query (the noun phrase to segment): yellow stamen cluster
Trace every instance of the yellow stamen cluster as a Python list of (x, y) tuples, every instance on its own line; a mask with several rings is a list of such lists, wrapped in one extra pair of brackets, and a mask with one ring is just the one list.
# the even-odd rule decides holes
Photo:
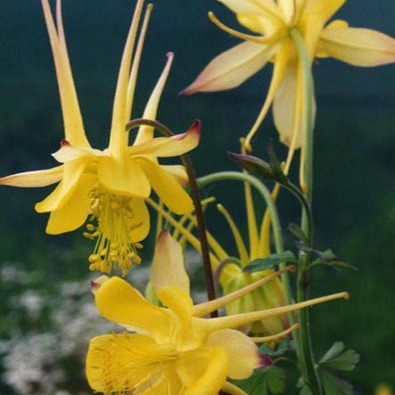
[(120, 267), (123, 277), (133, 265), (141, 263), (141, 258), (136, 251), (142, 248), (141, 244), (133, 241), (131, 234), (133, 230), (142, 225), (142, 222), (137, 222), (131, 204), (133, 198), (129, 196), (121, 196), (109, 192), (99, 184), (90, 193), (90, 203), (91, 215), (87, 226), (87, 230), (83, 235), (89, 239), (96, 239), (96, 244), (93, 253), (89, 256), (90, 270), (98, 270), (104, 273), (110, 273), (113, 268)]

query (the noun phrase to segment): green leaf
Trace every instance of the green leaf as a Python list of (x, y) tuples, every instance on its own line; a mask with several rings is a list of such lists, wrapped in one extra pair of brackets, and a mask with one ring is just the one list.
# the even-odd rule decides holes
[(288, 229), (294, 237), (295, 237), (304, 245), (308, 244), (308, 239), (304, 232), (298, 224), (294, 223), (290, 223), (288, 226)]
[(334, 374), (326, 370), (322, 370), (320, 374), (325, 395), (353, 395), (353, 385), (348, 382), (340, 378)]
[(307, 386), (304, 382), (303, 377), (300, 377), (298, 381), (297, 382), (296, 387), (300, 389), (299, 395), (313, 395), (309, 386)]
[(335, 342), (332, 346), (321, 359), (319, 362), (319, 366), (327, 369), (343, 371), (352, 371), (360, 359), (360, 355), (356, 351), (352, 349), (348, 349), (344, 350), (344, 346), (343, 342)]
[(291, 251), (287, 251), (280, 253), (275, 253), (266, 258), (259, 258), (254, 260), (250, 262), (244, 267), (243, 271), (249, 273), (254, 272), (271, 269), (275, 266), (279, 264), (288, 262), (293, 263), (297, 263), (295, 256)]
[(354, 270), (354, 271), (358, 270), (356, 267), (344, 261), (337, 260), (329, 261), (325, 261), (321, 259), (316, 259), (311, 263), (310, 267), (321, 265), (325, 265), (333, 268), (337, 271), (341, 271), (339, 270), (344, 269)]
[(247, 379), (242, 381), (238, 381), (234, 380), (235, 384), (238, 386), (250, 395), (275, 395), (284, 393), (285, 389), (286, 381), (286, 373), (283, 369), (273, 365), (263, 369), (257, 370)]
[(259, 346), (259, 352), (268, 356), (272, 358), (281, 356), (285, 354), (295, 350), (294, 344), (293, 340), (289, 340), (287, 339), (282, 341), (281, 341), (278, 345), (274, 350), (263, 344)]

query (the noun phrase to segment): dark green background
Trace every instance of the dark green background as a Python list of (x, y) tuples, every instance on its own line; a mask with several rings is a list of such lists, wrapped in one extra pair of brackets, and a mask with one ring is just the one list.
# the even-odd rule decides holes
[[(395, 386), (395, 305), (393, 292), (395, 248), (394, 236), (395, 212), (395, 66), (370, 69), (355, 68), (332, 60), (320, 60), (314, 69), (318, 107), (315, 144), (315, 182), (314, 201), (317, 248), (330, 248), (357, 267), (358, 271), (337, 273), (328, 268), (314, 274), (313, 295), (345, 289), (351, 292), (351, 300), (346, 303), (338, 302), (313, 310), (313, 326), (318, 354), (340, 339), (360, 352), (362, 357), (359, 368), (350, 375), (360, 391), (369, 395), (378, 382), (386, 381)], [(238, 151), (238, 140), (250, 126), (265, 95), (270, 71), (264, 70), (239, 88), (226, 92), (178, 97), (177, 92), (184, 88), (213, 56), (239, 42), (211, 25), (206, 16), (207, 10), (214, 10), (222, 20), (233, 23), (232, 14), (213, 0), (157, 0), (145, 48), (137, 91), (135, 115), (140, 116), (146, 99), (163, 67), (166, 51), (174, 51), (176, 56), (168, 86), (162, 100), (158, 119), (176, 131), (184, 131), (194, 118), (201, 118), (203, 125), (202, 143), (192, 156), (199, 176), (222, 169), (237, 169), (226, 158), (226, 150)], [(49, 154), (55, 151), (62, 136), (62, 123), (53, 64), (40, 3), (36, 0), (0, 0), (0, 174), (51, 167), (54, 163)], [(88, 137), (95, 147), (104, 148), (107, 142), (114, 88), (121, 55), (134, 4), (132, 0), (64, 0), (64, 21), (71, 60)], [(48, 279), (70, 278), (86, 272), (85, 256), (91, 246), (77, 233), (56, 238), (43, 236), (46, 218), (33, 212), (33, 205), (51, 190), (24, 190), (4, 188), (0, 191), (0, 261), (19, 261), (34, 269), (45, 271)], [(349, 0), (337, 16), (346, 19), (354, 26), (370, 27), (395, 36), (395, 3), (391, 0)], [(256, 139), (255, 155), (264, 155), (266, 142), (277, 137), (269, 116), (262, 132)], [(284, 223), (298, 220), (293, 202), (283, 195), (280, 202)], [(237, 186), (230, 184), (222, 195), (235, 208), (239, 208)], [(74, 266), (67, 263), (70, 255), (77, 261)], [(234, 215), (242, 221), (244, 213), (240, 211)]]

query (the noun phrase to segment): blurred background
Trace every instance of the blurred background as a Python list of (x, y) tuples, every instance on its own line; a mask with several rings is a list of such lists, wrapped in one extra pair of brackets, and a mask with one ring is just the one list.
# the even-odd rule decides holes
[[(321, 306), (312, 311), (316, 355), (322, 355), (334, 341), (341, 340), (361, 354), (361, 360), (356, 370), (346, 375), (354, 384), (359, 394), (372, 394), (376, 385), (384, 381), (395, 387), (395, 307), (394, 288), (395, 230), (395, 65), (371, 69), (355, 68), (333, 60), (319, 60), (314, 69), (318, 109), (315, 136), (315, 183), (314, 198), (316, 247), (320, 249), (330, 248), (340, 257), (357, 267), (358, 271), (336, 271), (324, 268), (313, 273), (312, 295), (344, 290), (351, 292), (351, 301)], [(70, 330), (66, 322), (84, 333), (104, 333), (99, 324), (88, 330), (81, 323), (94, 319), (90, 309), (86, 316), (77, 304), (89, 297), (86, 257), (93, 246), (77, 231), (72, 234), (53, 237), (44, 235), (46, 216), (35, 213), (32, 207), (52, 189), (29, 190), (2, 188), (0, 192), (0, 296), (3, 302), (0, 308), (0, 394), (83, 394), (82, 389), (67, 387), (67, 379), (60, 374), (61, 366), (50, 357), (69, 338)], [(214, 0), (157, 0), (148, 33), (138, 83), (134, 116), (139, 117), (165, 62), (167, 51), (175, 51), (175, 60), (161, 104), (158, 119), (177, 132), (185, 131), (195, 118), (202, 120), (202, 142), (192, 155), (198, 176), (224, 169), (238, 170), (226, 157), (226, 151), (239, 151), (239, 137), (243, 136), (251, 125), (265, 96), (271, 72), (270, 67), (232, 91), (181, 97), (176, 94), (188, 85), (215, 55), (236, 44), (238, 40), (217, 29), (207, 18), (207, 10), (213, 10), (222, 21), (235, 26), (233, 15)], [(62, 121), (52, 57), (39, 0), (0, 0), (0, 175), (51, 167), (56, 163), (50, 155), (63, 137)], [(63, 0), (63, 15), (70, 57), (87, 133), (92, 145), (101, 149), (107, 145), (114, 90), (121, 56), (135, 1), (129, 0), (89, 0), (79, 1)], [(391, 0), (349, 0), (336, 16), (349, 21), (352, 26), (374, 28), (395, 37), (395, 3)], [(213, 187), (208, 193), (218, 195), (218, 200), (226, 204), (243, 227), (245, 214), (242, 209), (240, 185), (224, 184)], [(278, 143), (270, 114), (255, 141), (254, 155), (265, 156), (267, 143), (272, 139), (280, 157), (286, 152)], [(284, 229), (288, 222), (299, 220), (297, 206), (289, 196), (281, 194), (279, 202)], [(31, 344), (42, 345), (34, 369)], [(53, 338), (33, 338), (49, 330), (58, 334)], [(143, 259), (149, 262), (151, 242), (147, 242)], [(15, 373), (15, 366), (20, 367), (23, 361), (25, 379)], [(49, 389), (40, 388), (40, 381), (56, 381)], [(61, 364), (71, 364), (75, 355), (67, 353)], [(40, 376), (49, 366), (53, 369), (51, 379)], [(63, 309), (71, 312), (61, 318), (51, 315)], [(16, 355), (10, 355), (22, 343), (25, 347)]]

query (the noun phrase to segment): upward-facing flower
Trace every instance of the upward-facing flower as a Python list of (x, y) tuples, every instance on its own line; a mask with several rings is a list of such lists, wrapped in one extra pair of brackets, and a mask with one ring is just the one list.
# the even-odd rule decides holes
[(234, 329), (257, 320), (295, 310), (328, 300), (346, 297), (347, 293), (340, 293), (299, 304), (263, 311), (216, 318), (201, 318), (262, 284), (265, 280), (259, 282), (232, 294), (212, 301), (194, 305), (189, 294), (189, 279), (185, 271), (180, 245), (165, 232), (160, 235), (156, 248), (151, 277), (155, 292), (165, 307), (158, 307), (149, 302), (135, 289), (125, 281), (117, 277), (107, 278), (103, 276), (92, 284), (95, 295), (96, 305), (101, 315), (124, 326), (128, 331), (118, 334), (101, 335), (92, 339), (89, 346), (86, 364), (86, 371), (89, 384), (93, 390), (105, 393), (117, 392), (150, 395), (216, 395), (222, 389), (227, 393), (235, 395), (246, 395), (242, 390), (227, 381), (228, 377), (232, 379), (243, 379), (249, 377), (255, 368), (263, 367), (268, 360), (259, 354), (256, 345), (248, 336)]
[[(91, 213), (91, 219), (86, 236), (97, 239), (95, 250), (90, 257), (91, 269), (109, 272), (113, 265), (119, 266), (124, 274), (134, 262), (140, 262), (136, 249), (138, 242), (146, 237), (150, 227), (148, 211), (144, 199), (150, 196), (152, 187), (163, 202), (178, 215), (192, 210), (192, 201), (181, 185), (188, 180), (182, 166), (163, 166), (158, 163), (158, 158), (177, 156), (189, 151), (198, 144), (200, 132), (198, 123), (194, 123), (186, 133), (169, 137), (154, 138), (152, 128), (145, 126), (140, 128), (133, 145), (129, 145), (129, 133), (125, 128), (131, 116), (136, 81), (144, 39), (152, 6), (148, 5), (137, 46), (135, 43), (144, 0), (138, 0), (124, 50), (115, 93), (111, 128), (108, 148), (101, 150), (92, 148), (86, 136), (80, 111), (67, 52), (61, 13), (61, 1), (57, 0), (56, 27), (47, 0), (41, 0), (52, 48), (60, 94), (65, 133), (60, 150), (53, 155), (61, 165), (50, 169), (16, 174), (1, 178), (0, 185), (27, 187), (38, 187), (59, 183), (53, 192), (34, 207), (39, 213), (49, 212), (50, 216), (46, 230), (50, 234), (57, 234), (74, 230), (80, 227)], [(170, 52), (165, 68), (149, 100), (143, 115), (147, 119), (155, 120), (159, 100), (174, 56)]]
[(266, 99), (255, 123), (248, 134), (245, 144), (249, 149), (251, 139), (258, 129), (272, 103), (274, 120), (282, 142), (290, 147), (291, 157), (294, 150), (303, 145), (302, 111), (304, 92), (304, 83), (303, 68), (290, 32), (296, 28), (303, 39), (310, 62), (316, 57), (332, 57), (356, 66), (370, 67), (395, 62), (395, 40), (385, 34), (365, 28), (350, 28), (346, 21), (336, 20), (327, 25), (328, 21), (347, 0), (218, 0), (235, 13), (238, 21), (242, 26), (254, 33), (253, 35), (238, 32), (224, 25), (210, 12), (209, 17), (218, 27), (245, 41), (224, 52), (212, 60), (192, 84), (183, 91), (184, 94), (225, 90), (236, 87), (271, 62), (273, 63), (273, 74)]

